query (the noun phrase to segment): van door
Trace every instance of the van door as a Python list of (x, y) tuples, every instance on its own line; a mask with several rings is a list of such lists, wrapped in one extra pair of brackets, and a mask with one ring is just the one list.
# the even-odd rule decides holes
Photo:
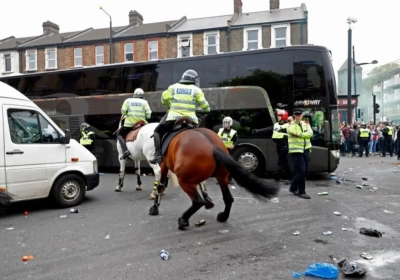
[(5, 152), (5, 168), (6, 172), (7, 188), (10, 193), (14, 195), (16, 200), (23, 199), (29, 199), (47, 196), (50, 189), (49, 181), (56, 171), (66, 166), (66, 156), (65, 145), (59, 144), (60, 134), (49, 123), (43, 115), (34, 108), (14, 105), (3, 105)]

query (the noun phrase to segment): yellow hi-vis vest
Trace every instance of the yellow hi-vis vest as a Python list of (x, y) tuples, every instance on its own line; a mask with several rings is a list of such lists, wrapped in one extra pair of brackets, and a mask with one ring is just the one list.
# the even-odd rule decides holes
[(287, 123), (282, 124), (284, 125), (280, 125), (278, 121), (277, 123), (274, 124), (274, 128), (273, 132), (272, 139), (283, 139), (286, 134), (287, 136), (287, 133), (284, 133), (278, 131), (281, 129), (283, 129), (288, 127), (290, 125)]
[(82, 132), (82, 137), (80, 139), (80, 144), (83, 145), (91, 145), (93, 141), (89, 136), (92, 135), (94, 135), (94, 132), (90, 131), (87, 133), (83, 131)]
[(388, 135), (391, 136), (393, 135), (393, 128), (391, 126), (387, 126), (388, 130), (389, 128)]
[(142, 120), (146, 123), (147, 123), (146, 119), (150, 119), (152, 112), (147, 101), (143, 99), (139, 98), (129, 98), (125, 100), (121, 109), (121, 114), (126, 117), (125, 118), (124, 123), (124, 127), (131, 127), (135, 124), (140, 120)]
[(224, 144), (226, 148), (230, 148), (233, 144), (232, 140), (233, 136), (237, 133), (237, 131), (233, 129), (230, 129), (230, 131), (228, 135), (226, 132), (224, 133), (223, 134), (224, 128), (220, 128), (218, 134), (219, 138), (220, 137)]
[(369, 129), (363, 128), (361, 128), (360, 131), (360, 138), (369, 138), (369, 131), (370, 133)]
[(167, 90), (162, 93), (161, 101), (162, 105), (169, 107), (169, 109), (166, 121), (170, 121), (179, 119), (183, 117), (188, 117), (196, 124), (198, 124), (198, 119), (196, 115), (196, 105), (200, 107), (204, 112), (209, 112), (210, 108), (209, 104), (205, 98), (203, 93), (201, 89), (194, 85), (190, 85), (177, 83), (170, 86)]
[[(287, 127), (288, 139), (289, 149), (289, 153), (304, 153), (305, 150), (310, 149), (311, 152), (311, 147), (312, 147), (310, 139), (312, 138), (313, 132), (309, 124), (308, 124), (303, 121), (299, 123), (298, 123), (294, 121)], [(297, 134), (298, 136), (299, 137), (294, 137), (290, 135), (292, 134)]]

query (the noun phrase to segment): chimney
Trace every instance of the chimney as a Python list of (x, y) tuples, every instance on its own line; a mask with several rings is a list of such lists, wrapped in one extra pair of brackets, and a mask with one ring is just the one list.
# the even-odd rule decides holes
[(59, 27), (58, 25), (52, 22), (48, 21), (45, 22), (44, 21), (42, 25), (43, 29), (43, 34), (59, 33), (60, 28)]
[(272, 10), (279, 9), (280, 3), (280, 1), (278, 0), (270, 0), (270, 10)]
[(129, 25), (132, 25), (136, 26), (144, 24), (143, 23), (143, 16), (135, 10), (133, 12), (132, 9), (129, 13)]
[(242, 5), (243, 5), (241, 0), (233, 0), (234, 8), (234, 13), (237, 14), (241, 14), (242, 12)]

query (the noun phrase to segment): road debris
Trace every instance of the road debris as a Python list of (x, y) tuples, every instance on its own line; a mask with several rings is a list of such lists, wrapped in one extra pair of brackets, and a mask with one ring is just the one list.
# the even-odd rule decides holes
[(22, 257), (22, 261), (28, 261), (34, 259), (34, 257), (30, 255), (28, 256), (24, 256)]
[(295, 231), (293, 234), (293, 235), (297, 236), (301, 233), (299, 231)]
[(10, 228), (6, 228), (6, 230), (13, 230), (15, 228), (12, 227), (8, 227)]
[(194, 225), (198, 227), (199, 227), (206, 224), (206, 220), (204, 219), (201, 220)]
[(332, 264), (328, 263), (315, 263), (311, 265), (303, 272), (304, 273), (292, 271), (292, 274), (293, 278), (299, 278), (303, 276), (311, 276), (318, 277), (326, 279), (337, 279), (338, 275), (338, 270), (336, 266)]
[(350, 228), (342, 228), (342, 231), (354, 231), (354, 229)]
[(108, 236), (105, 236), (105, 239), (110, 239), (110, 235), (106, 235)]
[(394, 214), (394, 212), (388, 210), (384, 210), (384, 212), (390, 214)]
[(169, 255), (168, 251), (164, 250), (161, 250), (160, 254), (160, 258), (163, 260), (167, 260), (169, 259)]
[(357, 264), (352, 262), (352, 263), (349, 262), (345, 259), (343, 259), (343, 260), (337, 263), (340, 270), (344, 275), (349, 276), (358, 277), (363, 276), (366, 272), (367, 271), (363, 268), (359, 268)]
[(321, 192), (317, 194), (320, 196), (327, 195), (330, 193), (326, 192)]
[(374, 237), (382, 237), (382, 233), (376, 230), (372, 229), (360, 228), (360, 233), (366, 235)]
[(62, 215), (58, 218), (66, 218), (68, 216), (66, 215)]
[(373, 258), (370, 254), (366, 253), (364, 253), (364, 252), (360, 254), (361, 257), (368, 260), (372, 260)]
[(328, 236), (326, 235), (331, 235), (334, 233), (330, 231), (325, 231), (327, 232), (323, 232), (323, 235)]
[(78, 211), (80, 210), (76, 208), (74, 209), (73, 207), (71, 210), (70, 208), (70, 213), (81, 213)]
[(341, 216), (341, 213), (339, 212), (332, 212), (337, 216)]

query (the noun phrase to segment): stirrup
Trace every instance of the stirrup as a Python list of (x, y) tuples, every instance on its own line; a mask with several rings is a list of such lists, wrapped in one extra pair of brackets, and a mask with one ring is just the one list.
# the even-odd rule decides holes
[(128, 158), (131, 154), (128, 150), (124, 152), (123, 153), (121, 158), (124, 159)]
[(149, 163), (154, 164), (159, 163), (157, 164), (161, 164), (163, 161), (163, 156), (158, 154), (156, 154), (153, 158), (153, 159), (149, 161)]

